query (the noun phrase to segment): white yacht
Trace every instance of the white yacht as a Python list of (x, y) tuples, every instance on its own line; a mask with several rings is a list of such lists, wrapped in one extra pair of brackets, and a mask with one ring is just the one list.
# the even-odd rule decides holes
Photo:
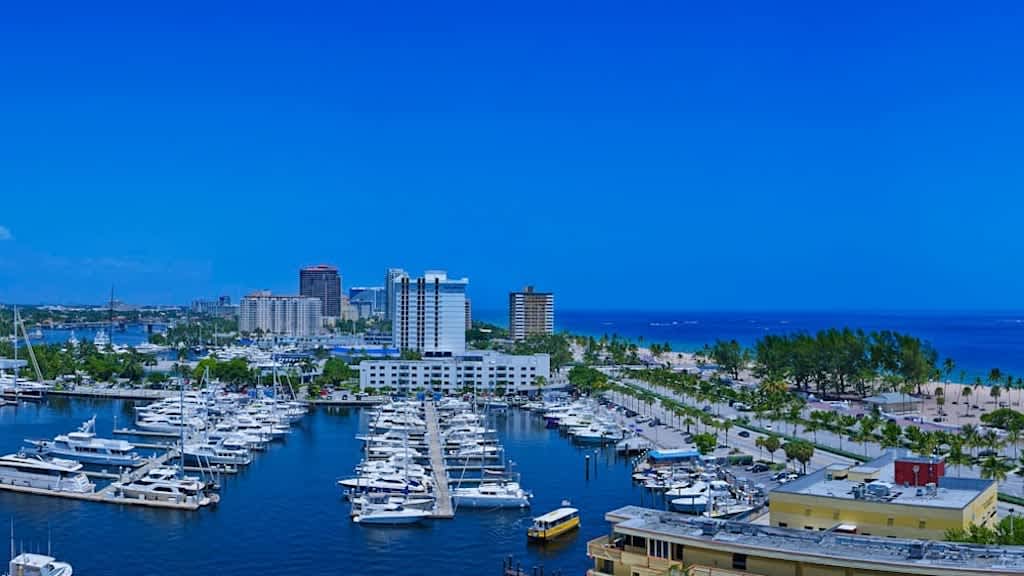
[(95, 487), (81, 471), (82, 465), (78, 462), (70, 460), (44, 457), (40, 455), (30, 455), (19, 453), (0, 457), (0, 484), (4, 484), (66, 492), (87, 493), (93, 492)]
[(144, 342), (135, 346), (135, 350), (139, 353), (144, 354), (153, 354), (161, 352), (167, 350), (167, 346), (162, 346), (150, 343), (151, 342)]
[(23, 553), (11, 559), (7, 576), (73, 576), (73, 569), (71, 565), (65, 562), (61, 562), (52, 557), (40, 554)]
[(46, 455), (68, 457), (84, 463), (119, 466), (136, 466), (142, 463), (142, 458), (134, 452), (135, 446), (123, 440), (95, 438), (95, 416), (86, 422), (76, 431), (62, 435), (58, 435), (53, 441), (41, 440), (27, 440), (29, 444), (36, 446), (39, 452)]
[(186, 443), (183, 452), (184, 456), (192, 460), (205, 464), (247, 465), (251, 463), (252, 458), (247, 450), (242, 450), (229, 448), (218, 442), (214, 444), (202, 443)]
[(501, 483), (481, 483), (480, 486), (456, 488), (451, 491), (456, 506), (472, 508), (525, 508), (530, 506), (531, 494), (523, 489), (517, 482), (505, 482)]
[(454, 458), (498, 458), (500, 450), (497, 446), (476, 443), (462, 445), (459, 449), (449, 451), (448, 456)]
[(390, 506), (371, 506), (363, 508), (360, 514), (353, 517), (354, 522), (362, 524), (389, 525), (412, 524), (420, 521), (431, 516), (431, 512), (424, 510), (407, 508), (400, 506), (393, 508)]
[(180, 433), (184, 427), (186, 431), (191, 430), (200, 430), (205, 428), (205, 423), (201, 418), (195, 417), (187, 417), (183, 419), (180, 415), (166, 414), (145, 415), (136, 421), (136, 427), (142, 430), (154, 432), (171, 433)]
[(359, 492), (377, 492), (420, 495), (430, 493), (428, 482), (397, 475), (381, 475), (379, 476), (364, 476), (353, 478), (338, 480), (339, 486)]
[(392, 494), (363, 494), (350, 498), (351, 508), (351, 516), (357, 516), (365, 510), (372, 508), (383, 508), (393, 510), (401, 508), (432, 511), (436, 500), (428, 496), (407, 496)]
[(107, 346), (111, 344), (111, 340), (108, 334), (104, 329), (100, 329), (96, 334), (93, 340), (93, 342), (97, 349), (103, 350)]
[(194, 477), (178, 477), (177, 469), (166, 467), (150, 469), (143, 477), (133, 481), (120, 481), (113, 484), (116, 493), (126, 498), (162, 501), (180, 503), (193, 502), (203, 506), (209, 504), (212, 500), (204, 493), (204, 484)]

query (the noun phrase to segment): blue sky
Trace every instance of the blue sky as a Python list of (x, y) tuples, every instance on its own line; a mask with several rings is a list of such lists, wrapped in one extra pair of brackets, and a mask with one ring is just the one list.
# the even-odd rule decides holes
[(729, 309), (734, 308), (1020, 308), (1024, 274), (1019, 268), (1024, 146), (1023, 6), (1019, 3), (797, 3), (589, 2), (358, 2), (290, 3), (6, 3), (0, 14), (0, 302), (101, 302), (113, 284), (124, 301), (169, 303), (260, 288), (295, 292), (299, 265), (336, 263), (348, 285), (380, 283), (385, 267), (442, 268), (471, 279), (470, 294), (481, 308), (502, 307), (508, 290), (529, 283), (555, 291), (563, 308)]

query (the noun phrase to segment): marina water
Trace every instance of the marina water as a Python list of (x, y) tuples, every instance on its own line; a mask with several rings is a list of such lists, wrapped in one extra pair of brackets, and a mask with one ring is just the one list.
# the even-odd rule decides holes
[[(454, 520), (434, 520), (408, 527), (370, 527), (351, 523), (336, 480), (351, 473), (360, 460), (362, 443), (353, 438), (366, 428), (367, 413), (361, 409), (319, 407), (295, 425), (283, 443), (274, 443), (238, 474), (222, 477), (221, 503), (215, 508), (186, 512), (120, 506), (0, 492), (0, 520), (14, 519), (18, 539), (44, 552), (49, 531), (55, 555), (74, 564), (76, 575), (147, 575), (217, 574), (222, 576), (336, 574), (498, 574), (504, 557), (511, 554), (527, 568), (543, 564), (547, 573), (579, 574), (591, 566), (586, 556), (586, 542), (609, 531), (603, 513), (624, 504), (641, 504), (642, 490), (631, 485), (629, 463), (609, 449), (577, 446), (556, 430), (547, 430), (541, 417), (517, 409), (490, 420), (525, 487), (535, 492), (532, 510), (458, 510)], [(130, 401), (51, 398), (43, 403), (0, 407), (0, 450), (8, 454), (24, 446), (23, 438), (49, 438), (71, 431), (96, 413), (98, 434), (110, 438), (116, 416), (118, 428), (129, 424), (135, 414)], [(525, 533), (531, 518), (558, 507), (565, 498), (581, 510), (583, 523), (580, 531), (547, 545), (528, 544)], [(595, 462), (586, 480), (583, 464), (588, 453)]]

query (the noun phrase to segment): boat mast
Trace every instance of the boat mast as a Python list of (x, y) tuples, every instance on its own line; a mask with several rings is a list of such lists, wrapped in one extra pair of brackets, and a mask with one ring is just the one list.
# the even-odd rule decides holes
[(184, 460), (185, 456), (184, 452), (185, 434), (185, 425), (186, 419), (183, 407), (184, 389), (186, 378), (182, 378), (179, 395), (179, 407), (180, 419), (179, 423), (180, 437), (179, 471), (180, 477), (184, 478)]

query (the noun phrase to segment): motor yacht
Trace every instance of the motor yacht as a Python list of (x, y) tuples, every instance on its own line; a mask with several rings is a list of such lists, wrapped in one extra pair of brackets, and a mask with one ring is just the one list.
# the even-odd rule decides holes
[(393, 508), (387, 505), (381, 506), (371, 506), (366, 507), (357, 515), (353, 517), (353, 522), (361, 524), (386, 525), (400, 525), (417, 523), (431, 516), (431, 512), (423, 510), (407, 508), (399, 506)]
[(426, 494), (430, 492), (430, 487), (427, 479), (415, 479), (393, 474), (394, 475), (364, 476), (339, 480), (337, 485), (355, 492), (377, 492), (403, 494)]
[(517, 482), (503, 482), (501, 483), (482, 483), (478, 486), (456, 488), (451, 491), (454, 502), (457, 506), (472, 508), (525, 508), (530, 506), (530, 499), (532, 495), (527, 491), (522, 489)]
[(81, 425), (78, 430), (67, 434), (59, 435), (51, 441), (45, 440), (28, 440), (27, 442), (36, 447), (38, 452), (44, 455), (66, 457), (85, 463), (93, 464), (119, 466), (136, 466), (142, 463), (142, 458), (134, 452), (135, 446), (123, 440), (95, 438), (95, 416)]
[(166, 467), (150, 469), (143, 477), (133, 481), (121, 481), (113, 483), (115, 494), (128, 498), (179, 503), (193, 503), (203, 506), (210, 504), (212, 499), (205, 493), (205, 485), (195, 477), (178, 477), (177, 469)]
[(73, 576), (73, 568), (69, 563), (58, 561), (53, 557), (41, 554), (23, 553), (10, 559), (9, 572), (4, 576)]
[(37, 454), (25, 454), (24, 452), (0, 457), (0, 484), (78, 493), (89, 493), (94, 491), (95, 487), (82, 472), (82, 464), (71, 460), (45, 457)]

